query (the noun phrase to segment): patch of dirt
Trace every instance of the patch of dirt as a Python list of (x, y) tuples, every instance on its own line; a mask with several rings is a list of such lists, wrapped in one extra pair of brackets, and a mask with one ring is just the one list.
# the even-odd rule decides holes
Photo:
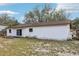
[(59, 51), (58, 55), (61, 56), (77, 56), (79, 54), (67, 53), (60, 53)]
[(0, 43), (0, 48), (4, 48), (5, 47), (1, 44)]
[(35, 51), (40, 52), (49, 52), (49, 50), (44, 48), (38, 48), (36, 49), (35, 50)]
[(72, 43), (76, 44), (79, 44), (79, 41), (75, 41)]
[(6, 44), (9, 44), (13, 42), (14, 41), (10, 40), (9, 41), (5, 41), (2, 43)]

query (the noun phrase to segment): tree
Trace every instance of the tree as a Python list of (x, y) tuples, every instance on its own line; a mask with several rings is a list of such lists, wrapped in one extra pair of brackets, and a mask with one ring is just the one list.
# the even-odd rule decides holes
[(58, 20), (68, 20), (68, 19), (70, 15), (70, 14), (67, 13), (63, 10), (57, 10), (59, 11), (55, 11), (53, 14), (53, 19)]
[(28, 11), (30, 12), (25, 14), (25, 18), (24, 22), (27, 23), (41, 22), (45, 22), (57, 20), (67, 20), (69, 16), (70, 15), (65, 12), (66, 11), (61, 10), (57, 11), (56, 10), (51, 8), (50, 4), (45, 4), (44, 7), (45, 8), (39, 9), (39, 7), (34, 8), (33, 11)]
[(34, 11), (28, 11), (30, 12), (25, 14), (25, 18), (24, 22), (27, 23), (40, 22), (46, 22), (51, 19), (52, 19), (52, 12), (49, 11), (53, 9), (50, 7), (50, 4), (45, 4), (44, 8), (40, 10), (39, 7), (36, 7), (32, 10)]
[(34, 22), (34, 15), (32, 11), (29, 11), (29, 13), (25, 14), (25, 18), (24, 22), (26, 23), (30, 23)]
[(3, 25), (12, 26), (18, 24), (19, 24), (17, 20), (13, 17), (12, 17), (7, 14), (1, 14), (0, 17), (0, 24)]
[(42, 16), (42, 21), (46, 22), (52, 20), (52, 16), (55, 9), (53, 10), (50, 5), (51, 4), (45, 4), (45, 5), (41, 12), (43, 17)]
[(79, 28), (79, 17), (75, 18), (72, 22), (72, 28), (74, 29)]
[(42, 20), (41, 12), (37, 6), (33, 11), (34, 15), (35, 22), (36, 21), (40, 21), (41, 18)]

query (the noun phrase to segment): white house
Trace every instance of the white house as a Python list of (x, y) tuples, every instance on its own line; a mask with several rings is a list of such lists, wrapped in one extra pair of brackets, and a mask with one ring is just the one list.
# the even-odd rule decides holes
[(73, 38), (72, 37), (70, 30), (70, 21), (64, 20), (65, 21), (60, 21), (46, 22), (37, 23), (27, 24), (22, 24), (14, 26), (7, 28), (7, 36), (21, 37), (35, 37), (41, 39), (45, 39), (58, 40), (65, 40)]

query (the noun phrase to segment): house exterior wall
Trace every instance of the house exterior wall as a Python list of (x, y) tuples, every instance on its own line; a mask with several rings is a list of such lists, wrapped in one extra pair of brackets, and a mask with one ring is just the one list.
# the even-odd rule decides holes
[(11, 29), (11, 33), (9, 33), (9, 29), (7, 29), (7, 36), (17, 36), (16, 33), (16, 29)]
[[(30, 27), (22, 29), (22, 37), (27, 37), (25, 36), (31, 37), (35, 37), (41, 39), (49, 39), (53, 40), (51, 39), (58, 40), (66, 40), (71, 38), (70, 31), (70, 26), (68, 25), (58, 25), (60, 26), (55, 25), (57, 26), (49, 26), (35, 27)], [(12, 29), (12, 33), (9, 33), (8, 30), (9, 32), (8, 28), (7, 31), (7, 36), (17, 36), (16, 34), (16, 30), (18, 29)], [(29, 28), (32, 28), (33, 30), (33, 32), (29, 32)]]

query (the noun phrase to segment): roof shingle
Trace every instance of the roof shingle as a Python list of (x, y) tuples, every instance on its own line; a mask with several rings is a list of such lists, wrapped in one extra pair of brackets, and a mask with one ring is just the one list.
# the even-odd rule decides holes
[(34, 27), (47, 26), (56, 26), (57, 24), (57, 26), (61, 25), (65, 25), (70, 24), (70, 21), (66, 20), (62, 20), (64, 21), (58, 21), (46, 22), (35, 23), (25, 24), (20, 24), (15, 26), (7, 27), (10, 28), (21, 28), (30, 27)]

